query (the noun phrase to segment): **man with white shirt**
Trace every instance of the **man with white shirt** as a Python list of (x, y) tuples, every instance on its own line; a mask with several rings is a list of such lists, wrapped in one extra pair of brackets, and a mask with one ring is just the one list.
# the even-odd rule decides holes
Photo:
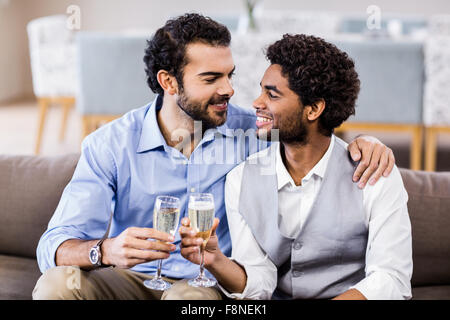
[[(347, 178), (356, 165), (348, 156), (346, 143), (333, 135), (333, 130), (355, 112), (355, 104), (360, 85), (353, 61), (333, 45), (313, 36), (297, 35), (286, 35), (267, 49), (267, 57), (271, 64), (265, 73), (261, 83), (262, 93), (254, 102), (257, 116), (258, 135), (272, 135), (277, 129), (280, 143), (274, 143), (267, 149), (252, 155), (228, 174), (225, 189), (227, 215), (232, 244), (232, 259), (225, 259), (213, 242), (206, 247), (209, 254), (206, 266), (220, 282), (226, 283), (224, 293), (233, 298), (268, 299), (410, 299), (412, 267), (411, 228), (407, 208), (408, 197), (398, 170), (395, 166), (392, 174), (361, 190)], [(196, 238), (189, 234), (189, 219), (184, 219), (181, 231), (183, 238), (182, 255), (193, 262), (196, 258)]]

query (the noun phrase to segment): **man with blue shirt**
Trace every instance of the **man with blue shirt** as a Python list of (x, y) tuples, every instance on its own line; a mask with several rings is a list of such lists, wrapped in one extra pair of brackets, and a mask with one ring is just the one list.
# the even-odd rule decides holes
[[(218, 299), (222, 296), (216, 288), (191, 288), (182, 279), (193, 278), (198, 272), (198, 266), (183, 258), (177, 245), (180, 241), (179, 233), (174, 237), (153, 229), (152, 215), (155, 198), (159, 195), (177, 196), (181, 201), (181, 217), (186, 216), (188, 194), (194, 192), (208, 192), (214, 195), (216, 214), (221, 222), (216, 231), (221, 251), (228, 256), (232, 252), (224, 201), (224, 184), (226, 174), (248, 156), (265, 146), (248, 135), (249, 130), (255, 129), (256, 116), (254, 112), (236, 107), (228, 103), (234, 92), (231, 83), (234, 65), (229, 45), (231, 37), (227, 28), (210, 19), (197, 14), (187, 14), (169, 21), (159, 29), (148, 43), (144, 59), (150, 88), (159, 95), (153, 103), (132, 111), (88, 136), (83, 142), (81, 156), (71, 181), (66, 187), (53, 217), (37, 248), (38, 263), (43, 274), (33, 292), (33, 299)], [(349, 150), (355, 160), (362, 160), (353, 180), (359, 180), (362, 188), (371, 176), (375, 182), (383, 174), (389, 174), (394, 164), (392, 151), (373, 138), (361, 137), (350, 143)], [(158, 259), (164, 259), (162, 275), (174, 283), (172, 288), (164, 292), (147, 289), (142, 282), (155, 274)], [(379, 162), (387, 158), (390, 162)]]

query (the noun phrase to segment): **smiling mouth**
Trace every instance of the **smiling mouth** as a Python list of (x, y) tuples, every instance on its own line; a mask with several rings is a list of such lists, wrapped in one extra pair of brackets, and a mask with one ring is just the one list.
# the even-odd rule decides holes
[(256, 126), (259, 128), (267, 125), (271, 125), (273, 123), (273, 119), (261, 116), (257, 116), (256, 122)]
[(222, 102), (224, 103), (215, 104), (211, 104), (208, 106), (210, 106), (214, 109), (218, 111), (222, 111), (227, 110), (228, 104), (227, 102)]

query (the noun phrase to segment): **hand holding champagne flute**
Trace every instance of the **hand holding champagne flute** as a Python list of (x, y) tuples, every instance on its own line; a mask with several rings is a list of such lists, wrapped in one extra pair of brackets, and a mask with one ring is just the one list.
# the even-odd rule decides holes
[[(213, 251), (217, 250), (217, 237), (215, 237), (215, 229), (218, 223), (218, 219), (214, 219), (214, 202), (212, 194), (202, 193), (197, 194), (192, 194), (189, 199), (189, 223), (188, 225), (184, 219), (185, 226), (189, 226), (192, 230), (185, 228), (179, 231), (183, 238), (182, 246), (183, 245), (182, 253), (189, 261), (197, 262), (200, 257), (200, 270), (199, 274), (196, 278), (189, 281), (189, 285), (196, 287), (210, 287), (216, 285), (216, 280), (207, 278), (204, 274), (205, 256), (205, 251), (208, 250), (207, 245), (210, 239), (212, 233), (214, 233), (214, 241), (211, 243)], [(195, 249), (198, 253), (194, 252)]]
[[(180, 201), (177, 197), (163, 196), (158, 196), (155, 202), (154, 210), (153, 215), (153, 227), (157, 230), (167, 233), (173, 236), (177, 230), (179, 221), (180, 213)], [(157, 290), (165, 290), (172, 286), (168, 282), (163, 280), (161, 276), (162, 259), (160, 259), (159, 262), (156, 276), (152, 280), (148, 280), (144, 281), (144, 285), (149, 288)]]
[[(193, 279), (188, 282), (191, 286), (203, 287), (214, 286), (217, 279), (221, 286), (230, 292), (241, 293), (245, 288), (247, 279), (245, 271), (243, 267), (223, 254), (220, 249), (219, 244), (219, 240), (216, 231), (219, 224), (219, 219), (214, 217), (214, 204), (212, 195), (207, 196), (197, 195), (191, 195), (189, 203), (189, 218), (185, 217), (181, 221), (180, 233), (181, 237), (181, 255), (186, 259), (196, 264), (200, 264), (200, 272), (197, 278)], [(214, 276), (216, 280), (208, 279), (204, 274), (204, 268), (207, 268)]]

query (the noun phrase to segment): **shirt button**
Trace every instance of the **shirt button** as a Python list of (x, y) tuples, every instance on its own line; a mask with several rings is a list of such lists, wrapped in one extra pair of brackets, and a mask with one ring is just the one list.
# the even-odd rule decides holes
[(298, 278), (296, 277), (301, 277), (303, 274), (304, 273), (296, 270), (294, 270), (292, 274), (294, 278), (295, 277)]
[(296, 250), (300, 250), (302, 247), (302, 243), (298, 242), (295, 242), (294, 245), (294, 249)]
[(195, 188), (191, 188), (190, 191), (192, 193), (196, 192), (195, 191)]

